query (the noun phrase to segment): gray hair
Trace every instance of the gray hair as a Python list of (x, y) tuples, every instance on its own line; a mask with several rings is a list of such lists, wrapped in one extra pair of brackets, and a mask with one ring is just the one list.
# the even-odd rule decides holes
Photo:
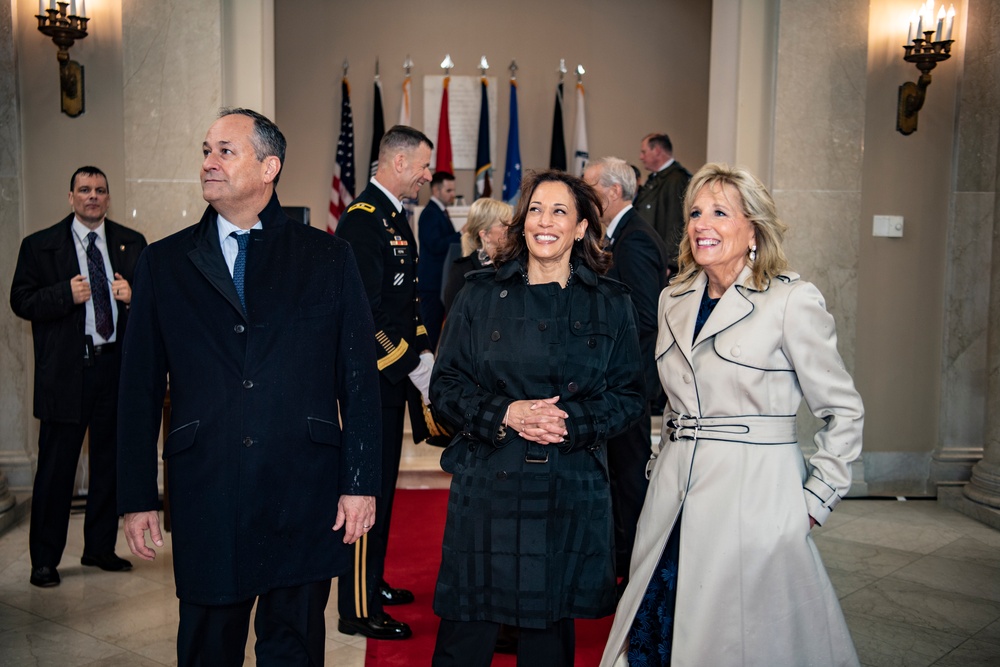
[(634, 199), (637, 187), (635, 174), (632, 168), (625, 160), (615, 157), (603, 157), (595, 161), (590, 162), (588, 166), (598, 166), (602, 167), (599, 183), (604, 187), (609, 188), (618, 184), (622, 190), (622, 197), (626, 202), (630, 202)]
[(251, 138), (251, 142), (254, 148), (256, 159), (261, 162), (269, 156), (275, 156), (279, 159), (281, 166), (274, 180), (274, 185), (278, 182), (284, 162), (287, 143), (285, 138), (275, 123), (265, 116), (253, 110), (244, 108), (225, 107), (220, 110), (218, 117), (222, 118), (229, 115), (240, 115), (253, 119), (254, 129)]
[(379, 148), (379, 162), (390, 159), (397, 153), (401, 151), (410, 151), (425, 143), (433, 150), (433, 143), (425, 134), (411, 127), (403, 125), (395, 125), (387, 131), (381, 140)]

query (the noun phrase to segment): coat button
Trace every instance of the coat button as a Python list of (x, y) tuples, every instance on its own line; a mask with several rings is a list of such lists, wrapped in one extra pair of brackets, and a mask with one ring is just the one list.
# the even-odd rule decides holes
[(685, 373), (682, 377), (683, 381), (687, 384), (690, 384), (692, 380), (691, 376), (689, 374)]
[(253, 439), (250, 437), (245, 437), (243, 441), (243, 445), (246, 447), (251, 447), (253, 444)]
[(505, 471), (500, 471), (496, 474), (496, 478), (500, 480), (503, 480), (507, 478), (507, 472)]
[(246, 389), (251, 389), (254, 385), (253, 381), (248, 379), (243, 382), (243, 387)]
[(587, 343), (588, 347), (592, 349), (596, 347), (597, 343), (595, 338), (590, 338)]
[(582, 328), (582, 326), (581, 322), (577, 321), (575, 323), (574, 321), (573, 328), (574, 330), (578, 330)]
[(238, 324), (234, 326), (234, 332), (238, 334), (244, 333), (245, 329), (244, 325), (240, 324)]
[(738, 357), (741, 355), (741, 351), (740, 346), (737, 345), (732, 348), (731, 353), (733, 357)]
[(538, 330), (541, 331), (545, 331), (547, 328), (547, 323), (543, 322), (539, 322), (538, 326)]
[(476, 448), (476, 445), (473, 443), (469, 443), (468, 448), (468, 449), (470, 452), (474, 452)]
[(501, 337), (501, 335), (499, 331), (493, 331), (491, 335), (491, 340), (495, 342), (499, 341)]
[(501, 389), (505, 388), (506, 384), (505, 380), (501, 379), (497, 381), (497, 387)]
[(579, 390), (578, 389), (578, 384), (574, 381), (572, 381), (568, 383), (567, 388), (569, 391), (574, 393)]
[(508, 294), (508, 290), (504, 289), (499, 293), (500, 298), (505, 298)]

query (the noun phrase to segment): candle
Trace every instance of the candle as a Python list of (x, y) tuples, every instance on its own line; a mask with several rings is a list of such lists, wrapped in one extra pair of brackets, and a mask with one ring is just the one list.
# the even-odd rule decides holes
[[(907, 38), (906, 45), (912, 44), (914, 36), (914, 25), (917, 20), (917, 16), (915, 11), (911, 13), (911, 16), (908, 29), (908, 34)], [(917, 35), (919, 38), (919, 33)]]
[(44, 0), (39, 0), (39, 9), (38, 14), (39, 16), (43, 16), (45, 15), (44, 6), (43, 4)]
[(952, 40), (952, 33), (954, 22), (955, 13), (955, 9), (953, 5), (951, 5), (948, 12), (947, 17), (947, 26), (945, 40)]
[(921, 13), (918, 17), (916, 36), (917, 39), (923, 39), (923, 14)]
[(942, 41), (944, 37), (944, 27), (945, 11), (942, 4), (938, 13), (937, 20), (937, 24), (935, 37), (935, 41)]
[(77, 14), (76, 0), (71, 0), (70, 9), (70, 16), (76, 16)]

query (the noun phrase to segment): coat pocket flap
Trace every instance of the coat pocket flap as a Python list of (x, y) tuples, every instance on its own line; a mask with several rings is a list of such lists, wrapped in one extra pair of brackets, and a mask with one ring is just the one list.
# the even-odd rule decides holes
[(197, 420), (178, 427), (170, 431), (167, 436), (164, 443), (162, 457), (164, 460), (194, 445), (196, 435), (200, 421)]
[(337, 446), (341, 446), (340, 432), (340, 428), (337, 423), (322, 419), (313, 417), (307, 417), (307, 422), (311, 440), (317, 443)]

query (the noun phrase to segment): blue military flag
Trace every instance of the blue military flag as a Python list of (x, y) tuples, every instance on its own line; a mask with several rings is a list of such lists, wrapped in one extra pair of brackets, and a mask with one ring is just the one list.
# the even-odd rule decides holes
[(519, 134), (517, 92), (516, 79), (510, 78), (510, 94), (509, 129), (505, 163), (505, 168), (502, 195), (502, 199), (512, 206), (516, 206), (519, 195), (522, 173), (519, 143)]

